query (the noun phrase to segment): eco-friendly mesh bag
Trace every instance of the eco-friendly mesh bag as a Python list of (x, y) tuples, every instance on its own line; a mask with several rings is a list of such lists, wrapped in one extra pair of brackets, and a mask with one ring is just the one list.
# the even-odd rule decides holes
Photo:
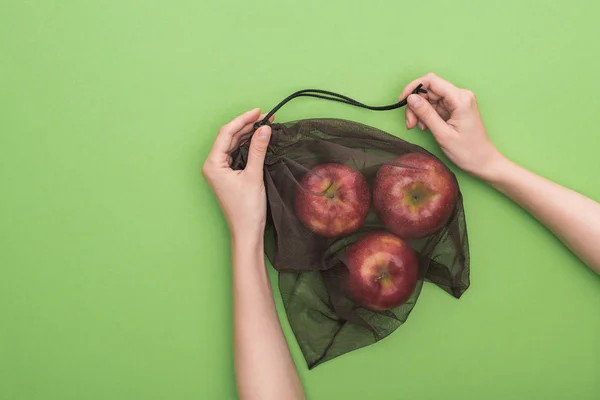
[[(469, 288), (469, 249), (462, 197), (455, 176), (434, 156), (422, 148), (369, 126), (341, 119), (305, 119), (293, 122), (271, 124), (272, 134), (265, 162), (264, 179), (267, 196), (268, 212), (265, 233), (265, 254), (279, 274), (279, 286), (287, 316), (309, 368), (351, 351), (379, 341), (391, 333), (406, 321), (419, 296), (423, 283), (428, 280), (458, 299)], [(316, 221), (314, 226), (308, 220), (299, 218), (299, 196), (327, 196), (328, 187), (321, 192), (308, 190), (302, 186), (303, 179), (314, 174), (313, 168), (325, 164), (346, 166), (360, 172), (372, 191), (378, 171), (385, 164), (408, 172), (419, 171), (420, 167), (396, 161), (397, 157), (413, 153), (422, 154), (436, 159), (456, 186), (455, 199), (450, 206), (449, 215), (440, 228), (424, 237), (401, 238), (412, 247), (418, 261), (418, 274), (414, 290), (408, 299), (402, 304), (390, 309), (380, 310), (362, 306), (348, 291), (347, 248), (370, 232), (390, 232), (389, 228), (378, 217), (372, 202), (367, 202), (368, 213), (357, 229), (350, 233), (341, 235), (329, 235), (327, 229), (348, 225), (348, 220)], [(303, 96), (324, 98), (374, 110), (390, 110), (406, 105), (406, 99), (390, 106), (372, 107), (335, 93), (317, 90), (306, 90), (295, 93), (284, 100), (254, 128), (267, 124), (270, 117), (284, 104), (293, 98)], [(247, 143), (233, 153), (233, 169), (243, 169), (246, 164), (248, 150)], [(427, 93), (419, 86), (412, 93)]]

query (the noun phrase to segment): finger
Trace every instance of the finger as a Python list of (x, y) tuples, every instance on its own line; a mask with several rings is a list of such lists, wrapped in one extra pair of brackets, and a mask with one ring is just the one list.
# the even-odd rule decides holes
[(251, 140), (250, 145), (247, 164), (245, 170), (246, 173), (253, 177), (262, 179), (264, 162), (271, 135), (271, 127), (267, 125), (261, 127), (256, 131)]
[(227, 124), (222, 128), (225, 133), (234, 134), (238, 132), (242, 129), (248, 124), (256, 121), (260, 115), (260, 111), (259, 107), (254, 109), (249, 111), (236, 118)]
[[(234, 137), (231, 144), (229, 152), (233, 151), (246, 141), (254, 130), (254, 126), (255, 122), (262, 120), (267, 114), (261, 114), (257, 120), (252, 122), (248, 124), (238, 133)], [(275, 118), (274, 115), (269, 118), (269, 122), (273, 122)]]
[(418, 120), (416, 116), (410, 107), (406, 107), (405, 109), (405, 113), (406, 125), (408, 129), (410, 129), (414, 128), (418, 121)]
[[(238, 147), (240, 143), (242, 143), (245, 138), (249, 137), (250, 133), (254, 130), (254, 124), (259, 121), (263, 119), (267, 114), (260, 114), (257, 119), (248, 123), (240, 130), (233, 135), (230, 145), (229, 150), (230, 152), (234, 150)], [(272, 122), (274, 116), (268, 120)]]
[[(256, 120), (249, 123), (245, 126), (242, 129), (238, 134), (243, 135), (252, 132), (254, 129), (254, 124), (257, 122), (262, 120), (268, 114), (264, 113), (266, 114), (261, 114)], [(269, 118), (269, 122), (273, 122), (275, 117), (275, 115), (274, 115)]]
[(260, 112), (258, 108), (256, 108), (245, 113), (239, 116), (221, 128), (216, 138), (209, 156), (223, 161), (226, 159), (226, 155), (230, 148), (234, 135), (244, 128), (248, 124), (257, 120)]
[[(412, 129), (416, 126), (418, 126), (419, 121), (413, 110), (409, 107), (406, 107), (405, 112), (405, 117), (407, 129)], [(426, 77), (422, 77), (413, 81), (406, 86), (399, 97), (399, 101), (403, 100), (414, 91), (419, 84), (422, 83), (425, 78)]]
[(409, 95), (420, 83), (424, 86), (422, 88), (427, 90), (431, 100), (437, 100), (444, 99), (450, 107), (455, 108), (458, 104), (460, 89), (456, 87), (451, 83), (443, 79), (432, 73), (430, 73), (409, 83), (402, 92), (400, 99), (402, 99)]
[[(261, 114), (258, 119), (247, 124), (236, 136), (241, 136), (246, 135), (254, 131), (254, 124), (257, 122), (262, 120), (268, 114), (264, 113), (266, 114)], [(269, 118), (269, 122), (273, 122), (275, 118), (275, 114)]]
[(405, 86), (399, 97), (399, 101), (400, 101), (408, 97), (416, 88), (419, 84), (423, 84), (423, 86), (425, 86), (425, 82), (426, 76), (425, 76), (414, 80)]
[(423, 124), (423, 128), (428, 127), (435, 136), (442, 135), (449, 133), (450, 128), (435, 110), (431, 104), (425, 99), (417, 95), (410, 95), (408, 98), (408, 105), (414, 112), (419, 119), (420, 123)]
[[(430, 103), (434, 109), (438, 114), (444, 121), (448, 121), (449, 118), (450, 120), (450, 114), (446, 107), (443, 104), (443, 102), (434, 101), (430, 100)], [(417, 125), (421, 130), (425, 130), (427, 129), (427, 125), (422, 121), (421, 121), (415, 116), (418, 122)], [(406, 108), (410, 109), (410, 106)]]
[(442, 102), (439, 102), (435, 104), (432, 104), (437, 113), (439, 114), (444, 121), (446, 121), (450, 118), (450, 114), (446, 107), (444, 106)]

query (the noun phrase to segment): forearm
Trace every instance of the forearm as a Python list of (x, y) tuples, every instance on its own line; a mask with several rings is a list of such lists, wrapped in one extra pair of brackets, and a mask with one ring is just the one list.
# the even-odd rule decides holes
[(600, 204), (582, 195), (539, 176), (507, 160), (503, 160), (493, 174), (484, 178), (490, 184), (520, 205), (554, 233), (567, 247), (592, 269), (600, 274)]
[(262, 237), (254, 239), (246, 237), (237, 239), (233, 237), (232, 242), (233, 272), (233, 299), (234, 345), (236, 380), (240, 399), (247, 400), (259, 399), (263, 400), (278, 399), (304, 399), (304, 394), (298, 375), (279, 322), (264, 261)]

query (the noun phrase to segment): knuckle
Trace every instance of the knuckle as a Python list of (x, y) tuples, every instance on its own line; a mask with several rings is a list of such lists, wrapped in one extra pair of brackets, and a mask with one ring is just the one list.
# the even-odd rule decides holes
[(209, 178), (211, 174), (211, 168), (210, 161), (207, 160), (203, 165), (201, 171), (202, 174), (204, 178)]
[(476, 94), (472, 91), (467, 89), (463, 89), (462, 91), (462, 95), (464, 98), (465, 99), (471, 103), (475, 102), (476, 100)]
[(437, 75), (435, 73), (431, 72), (427, 74), (426, 77), (432, 79), (437, 77)]

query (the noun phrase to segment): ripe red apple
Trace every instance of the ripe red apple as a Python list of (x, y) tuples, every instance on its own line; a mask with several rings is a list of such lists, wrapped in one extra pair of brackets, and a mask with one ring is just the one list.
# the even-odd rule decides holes
[(343, 164), (329, 163), (316, 166), (307, 173), (300, 182), (300, 187), (296, 190), (295, 203), (296, 214), (302, 223), (310, 230), (324, 237), (336, 237), (349, 234), (357, 230), (364, 222), (370, 207), (371, 198), (368, 184), (360, 172)]
[(408, 300), (416, 287), (418, 276), (418, 263), (416, 255), (408, 243), (389, 232), (373, 232), (364, 236), (347, 248), (345, 256), (346, 265), (349, 271), (347, 283), (347, 289), (351, 297), (357, 302), (366, 308), (373, 310), (384, 310), (396, 307)]
[(444, 226), (454, 210), (458, 193), (458, 185), (452, 174), (442, 162), (431, 156), (419, 153), (408, 153), (392, 161), (416, 168), (407, 168), (388, 164), (381, 167), (376, 174), (373, 191), (373, 200), (375, 211), (379, 218), (389, 230), (402, 238), (410, 239), (423, 237), (436, 232)]

